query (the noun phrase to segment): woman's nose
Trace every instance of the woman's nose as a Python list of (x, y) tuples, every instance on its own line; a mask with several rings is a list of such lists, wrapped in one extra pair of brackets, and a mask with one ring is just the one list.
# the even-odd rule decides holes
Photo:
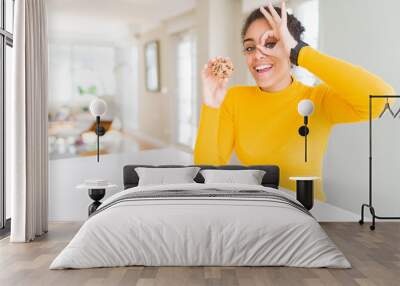
[(256, 58), (259, 59), (263, 59), (267, 56), (258, 48), (256, 48), (255, 55)]

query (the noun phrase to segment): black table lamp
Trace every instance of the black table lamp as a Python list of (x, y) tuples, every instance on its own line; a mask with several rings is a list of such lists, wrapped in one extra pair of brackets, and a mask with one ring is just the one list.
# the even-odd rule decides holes
[(106, 131), (105, 128), (100, 125), (100, 117), (104, 115), (106, 113), (107, 109), (107, 105), (105, 101), (98, 98), (95, 99), (90, 102), (90, 111), (92, 115), (96, 118), (96, 125), (95, 132), (97, 136), (97, 162), (99, 162), (99, 137), (104, 135)]
[(298, 113), (302, 116), (304, 117), (304, 125), (300, 127), (298, 131), (300, 135), (304, 137), (305, 139), (305, 162), (307, 162), (307, 136), (309, 133), (309, 128), (307, 127), (308, 123), (308, 117), (313, 113), (314, 109), (314, 105), (312, 101), (308, 99), (304, 99), (299, 102), (298, 107)]

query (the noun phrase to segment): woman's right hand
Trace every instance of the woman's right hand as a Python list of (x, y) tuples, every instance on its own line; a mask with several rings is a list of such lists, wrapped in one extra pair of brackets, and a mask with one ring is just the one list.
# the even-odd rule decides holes
[(203, 68), (202, 72), (203, 92), (203, 103), (208, 106), (214, 108), (219, 108), (223, 101), (226, 94), (227, 88), (227, 83), (229, 80), (229, 78), (219, 78), (213, 75), (211, 71), (211, 65), (219, 58), (209, 59), (208, 63)]

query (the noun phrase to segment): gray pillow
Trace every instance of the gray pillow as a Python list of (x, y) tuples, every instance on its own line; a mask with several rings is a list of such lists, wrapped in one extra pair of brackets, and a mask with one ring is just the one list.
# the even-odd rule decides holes
[(137, 173), (139, 178), (138, 186), (151, 185), (176, 184), (191, 183), (195, 183), (194, 179), (200, 169), (199, 167), (187, 167), (165, 168), (156, 168), (138, 167), (134, 169)]
[(261, 185), (264, 176), (266, 172), (262, 170), (247, 169), (245, 170), (223, 170), (207, 169), (205, 170), (201, 170), (200, 172), (204, 178), (206, 183), (229, 183), (244, 184), (257, 185)]

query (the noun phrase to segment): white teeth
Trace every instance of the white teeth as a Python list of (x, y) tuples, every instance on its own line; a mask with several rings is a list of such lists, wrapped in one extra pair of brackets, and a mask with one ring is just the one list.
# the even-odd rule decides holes
[(257, 72), (258, 71), (265, 69), (270, 68), (273, 66), (270, 64), (267, 64), (265, 65), (256, 66), (255, 68)]

